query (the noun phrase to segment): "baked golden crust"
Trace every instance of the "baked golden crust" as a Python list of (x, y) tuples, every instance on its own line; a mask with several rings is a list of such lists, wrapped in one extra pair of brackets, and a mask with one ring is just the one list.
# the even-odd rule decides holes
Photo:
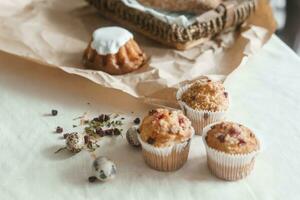
[(146, 61), (146, 56), (144, 52), (140, 48), (136, 42), (131, 38), (124, 46), (120, 47), (119, 51), (115, 54), (111, 54), (103, 55), (98, 54), (96, 50), (91, 47), (92, 40), (89, 44), (83, 55), (83, 62), (86, 67), (89, 68), (106, 72), (113, 75), (119, 75), (128, 73), (136, 70), (140, 68)]
[(198, 110), (203, 110), (216, 112), (217, 111), (225, 111), (228, 109), (229, 105), (228, 93), (226, 92), (224, 87), (222, 83), (220, 82), (214, 82), (209, 79), (203, 79), (197, 81), (191, 85), (187, 91), (182, 94), (181, 100), (187, 104), (187, 105), (193, 109)]
[(140, 128), (140, 136), (143, 141), (156, 147), (162, 147), (173, 146), (171, 145), (182, 143), (189, 140), (193, 136), (194, 131), (188, 118), (180, 111), (170, 111), (166, 109), (157, 109), (150, 112), (149, 111), (149, 115), (144, 118)]
[(204, 11), (216, 8), (223, 0), (137, 0), (143, 5), (158, 9), (169, 11), (180, 11), (195, 12), (200, 13)]
[(245, 154), (253, 152), (259, 150), (259, 142), (258, 140), (250, 129), (240, 124), (235, 123), (231, 122), (222, 122), (212, 126), (210, 130), (207, 133), (205, 139), (208, 146), (219, 151), (231, 154)]

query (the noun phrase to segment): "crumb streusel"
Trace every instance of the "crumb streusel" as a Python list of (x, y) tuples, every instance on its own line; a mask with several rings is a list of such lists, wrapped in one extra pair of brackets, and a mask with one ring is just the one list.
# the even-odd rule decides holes
[(229, 105), (228, 94), (225, 90), (224, 85), (220, 82), (214, 82), (209, 79), (204, 79), (206, 80), (199, 80), (192, 84), (190, 88), (185, 92), (183, 94), (181, 98), (181, 100), (187, 104), (190, 107), (196, 110), (204, 110), (216, 112), (217, 111), (224, 111), (228, 109)]

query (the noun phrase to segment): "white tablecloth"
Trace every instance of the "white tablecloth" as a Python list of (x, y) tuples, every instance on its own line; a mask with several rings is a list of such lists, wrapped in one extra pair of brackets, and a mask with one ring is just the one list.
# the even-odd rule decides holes
[[(274, 35), (266, 46), (254, 56), (249, 58), (248, 62), (233, 73), (226, 81), (226, 85), (233, 99), (229, 119), (239, 121), (252, 128), (264, 138), (264, 150), (258, 157), (254, 171), (247, 179), (236, 182), (226, 182), (218, 179), (211, 175), (207, 167), (204, 147), (199, 137), (194, 138), (189, 159), (185, 166), (177, 172), (168, 173), (158, 172), (147, 167), (143, 161), (141, 152), (130, 147), (122, 137), (106, 141), (96, 153), (100, 155), (106, 155), (116, 162), (118, 170), (117, 178), (111, 182), (94, 184), (88, 183), (87, 179), (91, 172), (90, 165), (92, 160), (88, 153), (82, 152), (73, 156), (64, 152), (57, 154), (52, 153), (64, 144), (61, 135), (53, 133), (57, 125), (64, 127), (65, 131), (72, 131), (72, 125), (78, 122), (71, 120), (87, 111), (93, 116), (105, 112), (117, 112), (124, 113), (131, 120), (136, 116), (143, 116), (150, 108), (125, 94), (117, 91), (103, 88), (89, 81), (74, 75), (70, 75), (56, 69), (40, 67), (36, 64), (2, 53), (0, 55), (0, 148), (1, 152), (0, 167), (0, 200), (21, 199), (31, 200), (90, 199), (158, 199), (211, 199), (215, 200), (222, 199), (241, 200), (262, 199), (266, 200), (283, 199), (296, 200), (300, 199), (300, 105), (300, 59), (284, 44)], [(56, 108), (59, 112), (57, 117), (42, 116), (47, 113)]]

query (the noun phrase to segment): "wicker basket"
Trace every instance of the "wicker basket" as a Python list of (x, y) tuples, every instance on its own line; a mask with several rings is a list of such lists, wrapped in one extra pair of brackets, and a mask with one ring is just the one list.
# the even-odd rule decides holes
[(104, 17), (111, 19), (127, 27), (143, 34), (159, 42), (180, 50), (188, 49), (204, 42), (210, 39), (215, 35), (231, 28), (235, 28), (246, 20), (255, 10), (257, 5), (256, 0), (246, 0), (242, 1), (234, 0), (224, 2), (215, 9), (204, 13), (204, 14), (199, 15), (194, 23), (186, 27), (175, 24), (169, 24), (157, 18), (150, 14), (127, 6), (121, 0), (86, 0), (92, 5), (96, 7)]

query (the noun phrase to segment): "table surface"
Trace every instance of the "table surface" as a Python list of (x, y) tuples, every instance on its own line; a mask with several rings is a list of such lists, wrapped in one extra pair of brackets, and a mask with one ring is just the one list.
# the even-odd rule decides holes
[[(225, 83), (232, 98), (232, 105), (228, 115), (229, 119), (241, 122), (254, 129), (263, 138), (264, 148), (262, 153), (258, 156), (255, 168), (252, 174), (244, 180), (233, 182), (226, 182), (218, 179), (211, 175), (207, 167), (204, 147), (199, 136), (193, 139), (189, 159), (185, 166), (178, 171), (170, 173), (157, 172), (147, 167), (139, 150), (131, 148), (123, 137), (106, 140), (96, 154), (108, 156), (116, 162), (118, 170), (117, 178), (111, 182), (90, 184), (87, 179), (91, 172), (90, 165), (92, 160), (89, 154), (85, 152), (73, 155), (64, 152), (57, 154), (52, 153), (64, 144), (61, 135), (52, 132), (57, 125), (64, 127), (65, 131), (71, 131), (73, 124), (78, 122), (71, 120), (87, 111), (92, 116), (106, 112), (110, 113), (114, 112), (121, 113), (127, 116), (128, 122), (137, 116), (142, 116), (148, 111), (150, 107), (119, 91), (103, 88), (83, 78), (65, 73), (57, 69), (41, 67), (37, 64), (3, 53), (0, 54), (0, 147), (1, 151), (0, 168), (0, 200), (21, 199), (90, 199), (215, 199), (250, 199), (286, 199), (295, 200), (300, 199), (300, 124), (300, 59), (284, 44), (274, 35), (264, 48), (255, 55), (249, 58), (247, 63), (240, 67), (229, 76)], [(43, 116), (56, 108), (59, 112), (57, 117)]]

